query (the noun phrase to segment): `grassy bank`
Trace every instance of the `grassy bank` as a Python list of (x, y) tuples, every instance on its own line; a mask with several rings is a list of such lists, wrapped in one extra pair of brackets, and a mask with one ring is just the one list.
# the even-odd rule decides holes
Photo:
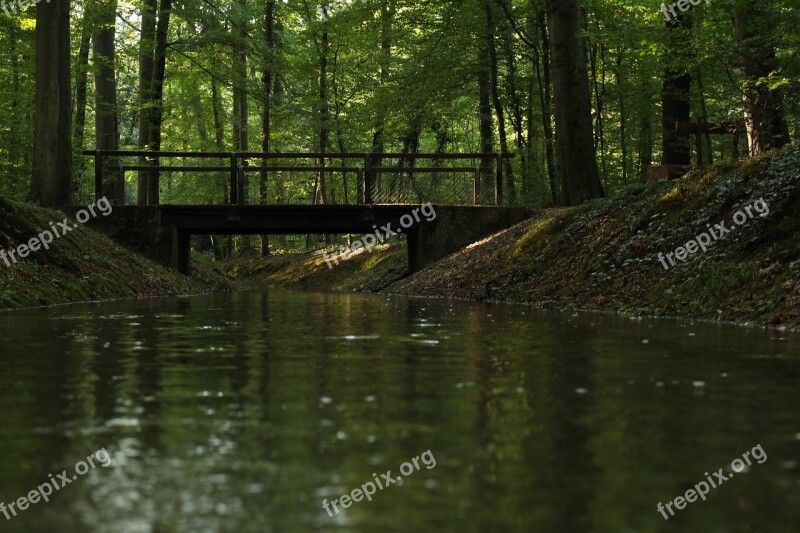
[[(178, 295), (230, 289), (231, 285), (227, 280), (204, 268), (195, 268), (193, 276), (188, 278), (129, 251), (102, 235), (80, 225), (75, 229), (52, 243), (49, 250), (40, 249), (8, 266), (0, 259), (0, 310), (73, 302), (138, 297)], [(0, 198), (0, 249), (9, 250), (25, 243), (55, 222), (63, 220), (65, 214), (30, 205), (11, 202)]]
[[(717, 166), (704, 173), (694, 172), (675, 182), (639, 185), (614, 198), (595, 201), (576, 208), (542, 211), (532, 218), (452, 255), (416, 274), (403, 279), (404, 250), (397, 247), (356, 258), (329, 270), (317, 253), (234, 264), (233, 273), (281, 287), (373, 290), (404, 295), (450, 297), (524, 303), (546, 307), (596, 309), (651, 315), (687, 317), (800, 327), (800, 148), (794, 147), (736, 166)], [(735, 229), (689, 257), (666, 270), (657, 254), (674, 253), (675, 249), (721, 222)], [(770, 210), (766, 217), (754, 216), (739, 226), (732, 222), (733, 214), (762, 198)]]

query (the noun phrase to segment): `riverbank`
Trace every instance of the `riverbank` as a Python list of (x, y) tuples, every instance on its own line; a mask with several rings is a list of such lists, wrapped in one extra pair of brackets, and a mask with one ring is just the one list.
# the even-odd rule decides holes
[[(617, 196), (568, 209), (540, 210), (530, 219), (457, 252), (411, 276), (404, 277), (405, 249), (397, 245), (368, 254), (364, 252), (330, 270), (318, 252), (231, 263), (229, 272), (237, 278), (292, 289), (360, 290), (414, 296), (450, 297), (527, 304), (550, 308), (600, 310), (651, 316), (686, 317), (799, 329), (800, 319), (800, 147), (793, 147), (738, 165), (718, 165), (705, 172), (692, 172), (678, 181), (638, 185)], [(709, 230), (715, 235), (705, 252), (690, 244), (687, 255), (675, 251)], [(753, 203), (762, 200), (769, 213), (757, 212)], [(747, 215), (746, 207), (751, 209), (746, 219), (732, 220), (738, 210)], [(715, 229), (721, 223), (728, 232)]]
[[(0, 310), (51, 305), (72, 302), (106, 300), (138, 297), (171, 296), (230, 290), (234, 288), (232, 283), (217, 273), (200, 265), (194, 265), (192, 277), (187, 277), (144, 258), (118, 245), (106, 237), (77, 223), (76, 228), (50, 244), (48, 250), (41, 249), (6, 265), (5, 260), (0, 260)], [(0, 198), (0, 250), (9, 250), (27, 242), (53, 223), (64, 219), (64, 213), (26, 204), (13, 202)]]

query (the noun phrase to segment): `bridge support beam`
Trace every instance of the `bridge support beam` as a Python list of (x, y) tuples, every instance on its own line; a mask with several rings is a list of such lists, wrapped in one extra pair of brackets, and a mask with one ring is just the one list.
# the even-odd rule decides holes
[(185, 275), (189, 275), (191, 266), (190, 260), (191, 258), (191, 234), (174, 226), (167, 228), (168, 237), (171, 242), (171, 264), (172, 268)]

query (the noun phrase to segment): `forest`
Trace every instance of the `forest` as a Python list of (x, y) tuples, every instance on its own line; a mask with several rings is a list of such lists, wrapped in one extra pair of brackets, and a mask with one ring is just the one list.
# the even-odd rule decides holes
[[(127, 0), (55, 1), (5, 9), (0, 26), (0, 193), (7, 198), (56, 206), (86, 202), (93, 193), (93, 167), (84, 150), (355, 153), (514, 153), (503, 162), (503, 204), (535, 207), (573, 204), (617, 192), (655, 176), (722, 161), (740, 160), (788, 144), (800, 131), (800, 14), (795, 0), (721, 0), (664, 5), (655, 0), (551, 0), (334, 0), (329, 2), (257, 0), (213, 1)], [(113, 180), (103, 190), (116, 204), (227, 203), (230, 194), (224, 174), (141, 171), (125, 173), (124, 193)], [(247, 203), (293, 202), (336, 203), (348, 199), (347, 182), (330, 173), (248, 173)], [(446, 187), (433, 177), (432, 187)], [(396, 164), (416, 165), (414, 158)]]

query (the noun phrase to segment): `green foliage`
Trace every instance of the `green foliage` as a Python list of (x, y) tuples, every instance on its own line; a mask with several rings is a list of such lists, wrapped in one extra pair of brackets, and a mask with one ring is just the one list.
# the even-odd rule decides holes
[[(164, 94), (163, 150), (232, 150), (234, 143), (234, 90), (246, 91), (249, 103), (247, 129), (250, 150), (261, 150), (261, 110), (270, 103), (271, 151), (317, 151), (323, 126), (327, 126), (326, 150), (371, 151), (377, 128), (382, 124), (385, 151), (479, 151), (477, 75), (486, 34), (486, 1), (356, 0), (352, 2), (275, 1), (275, 46), (266, 45), (265, 0), (229, 0), (216, 2), (179, 2), (172, 8)], [(692, 116), (700, 116), (704, 105), (708, 122), (742, 121), (741, 83), (732, 2), (717, 1), (690, 9), (692, 28), (681, 33), (686, 45), (681, 53), (667, 54), (667, 34), (659, 0), (585, 0), (585, 38), (589, 68), (598, 164), (606, 190), (612, 193), (644, 180), (648, 163), (659, 164), (661, 139), (660, 93), (665, 69), (682, 67), (693, 74)], [(550, 202), (543, 115), (553, 102), (544, 100), (544, 40), (539, 15), (544, 8), (544, 0), (487, 0), (493, 12), (498, 63), (498, 96), (503, 107), (510, 148), (519, 154), (513, 161), (518, 203), (543, 206)], [(32, 166), (34, 71), (34, 10), (0, 21), (0, 193), (19, 200), (27, 197)], [(794, 139), (800, 129), (800, 59), (797, 48), (800, 14), (789, 0), (772, 0), (770, 10), (756, 21), (768, 32), (780, 67), (758, 82), (784, 92), (782, 105)], [(117, 21), (117, 71), (120, 148), (137, 149), (139, 102), (138, 71), (140, 2), (119, 2)], [(223, 201), (223, 173), (198, 176), (172, 172), (163, 176), (162, 201), (176, 203)], [(270, 176), (270, 201), (313, 197), (314, 175), (297, 173)], [(77, 72), (77, 58), (87, 1), (73, 2), (73, 72)], [(733, 148), (729, 134), (710, 137), (714, 161), (731, 161)], [(88, 199), (93, 192), (92, 167), (76, 165), (78, 200)], [(93, 92), (90, 71), (84, 148), (94, 146)], [(327, 60), (325, 114), (320, 89), (321, 56)], [(246, 76), (237, 75), (235, 50), (246, 52)], [(274, 74), (269, 100), (265, 92), (262, 77), (265, 68)], [(136, 174), (127, 173), (128, 200), (135, 198)], [(331, 176), (331, 191), (341, 200), (340, 176)], [(257, 175), (252, 174), (250, 201), (258, 201)], [(188, 160), (182, 164), (213, 164), (209, 161)]]

